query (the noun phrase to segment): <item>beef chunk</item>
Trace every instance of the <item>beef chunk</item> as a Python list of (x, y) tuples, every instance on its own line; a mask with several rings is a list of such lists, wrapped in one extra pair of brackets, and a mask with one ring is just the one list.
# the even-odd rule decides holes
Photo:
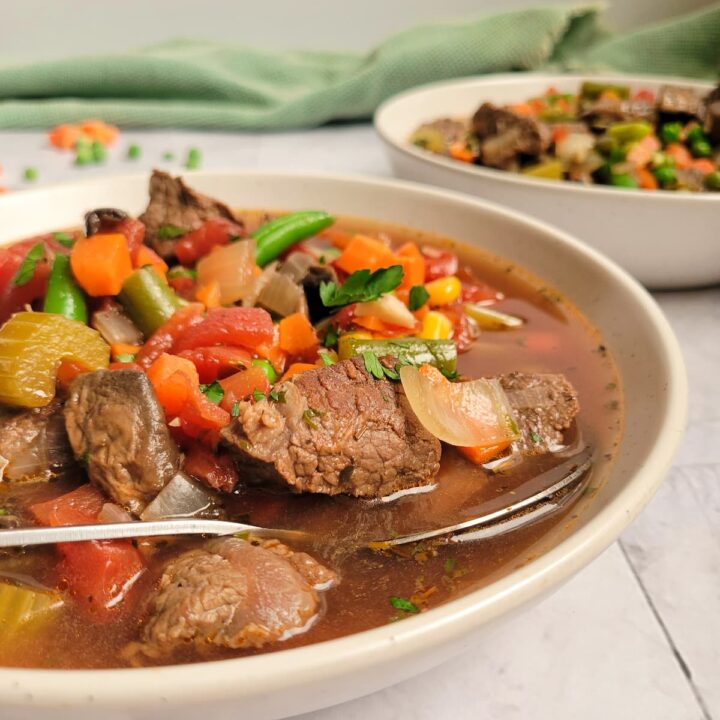
[(502, 108), (497, 107), (490, 103), (484, 103), (476, 112), (472, 120), (472, 129), (480, 141), (481, 147), (481, 160), (483, 165), (503, 169), (512, 169), (524, 158), (537, 158), (549, 148), (551, 137), (548, 127), (532, 118), (524, 117)]
[(202, 547), (185, 552), (164, 567), (158, 588), (149, 604), (149, 617), (143, 628), (142, 641), (128, 648), (128, 655), (136, 657), (140, 654), (157, 659), (165, 657), (179, 646), (190, 643), (200, 650), (209, 646), (233, 648), (258, 648), (301, 631), (317, 616), (319, 609), (318, 590), (328, 588), (337, 576), (305, 553), (297, 553), (275, 540), (256, 543), (236, 538), (220, 538), (206, 542)]
[(707, 134), (712, 142), (716, 144), (720, 142), (720, 85), (714, 89), (704, 98), (704, 130)]
[(164, 258), (173, 257), (174, 247), (179, 238), (161, 238), (158, 233), (160, 226), (171, 225), (190, 231), (196, 229), (210, 218), (225, 218), (242, 225), (227, 206), (213, 199), (197, 193), (185, 185), (181, 178), (174, 178), (166, 173), (155, 170), (151, 176), (149, 188), (150, 200), (148, 207), (139, 219), (146, 225), (145, 242), (149, 244)]
[(666, 85), (660, 89), (657, 100), (657, 110), (665, 117), (671, 116), (694, 117), (698, 117), (703, 110), (701, 97), (697, 91), (690, 87), (670, 85)]
[(74, 464), (74, 460), (65, 429), (61, 402), (56, 399), (47, 406), (40, 408), (17, 410), (6, 409), (0, 410), (0, 454), (7, 462), (2, 478), (12, 481), (47, 481)]
[(354, 358), (320, 369), (305, 372), (277, 387), (283, 402), (264, 401), (240, 403), (238, 418), (221, 432), (224, 441), (235, 451), (238, 465), (249, 477), (281, 484), (300, 492), (310, 492), (334, 495), (342, 493), (362, 497), (378, 497), (403, 489), (430, 483), (439, 470), (440, 444), (419, 422), (409, 406), (400, 384), (374, 378), (365, 371), (362, 359)]
[(104, 490), (119, 504), (136, 513), (140, 512), (170, 480), (179, 468), (179, 453), (169, 434), (163, 412), (159, 405), (150, 382), (144, 373), (131, 370), (104, 371), (81, 374), (73, 381), (65, 408), (65, 419), (68, 435), (75, 455), (86, 464), (90, 480)]
[(642, 99), (622, 99), (618, 97), (604, 97), (583, 104), (581, 118), (593, 128), (597, 130), (604, 130), (614, 123), (626, 122), (643, 121), (654, 124), (657, 118), (657, 112), (653, 105)]
[(520, 450), (523, 454), (535, 455), (556, 451), (563, 443), (563, 432), (570, 427), (579, 410), (576, 391), (563, 375), (555, 374), (529, 374), (514, 372), (498, 377), (513, 409), (516, 421), (520, 429), (521, 437), (517, 442)]

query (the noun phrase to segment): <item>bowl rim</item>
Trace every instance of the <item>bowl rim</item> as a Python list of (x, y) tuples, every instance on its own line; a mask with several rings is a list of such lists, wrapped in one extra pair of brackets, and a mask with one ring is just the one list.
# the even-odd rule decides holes
[[(170, 703), (220, 701), (273, 692), (294, 690), (325, 677), (327, 681), (365, 670), (380, 662), (401, 662), (408, 655), (465, 637), (469, 633), (566, 581), (611, 544), (651, 498), (667, 472), (684, 432), (687, 415), (687, 379), (680, 345), (659, 307), (643, 287), (611, 260), (562, 231), (522, 213), (463, 194), (406, 181), (329, 173), (316, 173), (215, 170), (183, 173), (189, 179), (292, 179), (335, 183), (360, 192), (369, 187), (440, 200), (450, 206), (461, 206), (480, 213), (499, 216), (530, 229), (600, 267), (611, 282), (629, 292), (656, 333), (668, 369), (667, 410), (652, 447), (634, 478), (586, 525), (569, 533), (559, 544), (537, 558), (484, 587), (417, 616), (366, 631), (302, 647), (225, 660), (158, 667), (77, 670), (0, 668), (0, 701), (7, 707), (55, 708), (59, 707), (136, 708)], [(15, 193), (0, 201), (0, 212), (15, 199), (37, 198), (63, 190), (81, 190), (92, 185), (147, 181), (148, 173), (136, 173), (48, 186)]]
[(502, 84), (509, 86), (522, 86), (531, 81), (553, 82), (570, 80), (579, 81), (590, 79), (606, 82), (620, 81), (645, 82), (658, 86), (664, 84), (683, 84), (700, 89), (709, 90), (716, 86), (710, 82), (676, 76), (667, 76), (646, 74), (598, 73), (566, 73), (523, 72), (470, 76), (458, 79), (437, 81), (414, 87), (391, 96), (379, 105), (373, 116), (373, 125), (379, 137), (390, 149), (416, 161), (445, 170), (453, 170), (472, 178), (530, 189), (540, 189), (571, 193), (593, 193), (624, 201), (720, 203), (720, 193), (648, 191), (629, 192), (625, 189), (602, 185), (586, 185), (569, 181), (558, 181), (535, 177), (529, 177), (516, 173), (462, 162), (424, 150), (394, 139), (386, 126), (386, 116), (409, 99), (421, 94), (451, 88), (481, 90), (483, 86)]

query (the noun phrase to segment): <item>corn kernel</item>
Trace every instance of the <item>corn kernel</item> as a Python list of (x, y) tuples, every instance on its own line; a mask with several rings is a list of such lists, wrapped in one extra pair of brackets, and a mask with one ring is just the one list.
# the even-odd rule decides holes
[(437, 340), (450, 339), (452, 332), (452, 324), (445, 314), (434, 311), (428, 311), (422, 321), (422, 327), (418, 337), (429, 340)]
[(455, 276), (450, 276), (438, 279), (425, 284), (425, 288), (430, 296), (428, 301), (431, 306), (442, 306), (447, 305), (457, 300), (460, 296), (462, 289), (460, 280)]
[(374, 338), (373, 336), (369, 331), (359, 330), (353, 330), (353, 331), (342, 333), (341, 337), (352, 339), (361, 339), (365, 340)]

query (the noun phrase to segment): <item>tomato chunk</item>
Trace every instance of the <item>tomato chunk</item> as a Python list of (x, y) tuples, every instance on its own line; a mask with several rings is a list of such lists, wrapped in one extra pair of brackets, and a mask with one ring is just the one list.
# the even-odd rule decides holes
[(246, 349), (231, 347), (215, 346), (213, 347), (201, 347), (180, 352), (179, 356), (190, 360), (195, 366), (198, 372), (200, 383), (210, 383), (218, 379), (224, 378), (251, 364), (251, 355)]
[[(130, 609), (129, 592), (145, 568), (140, 554), (130, 541), (119, 540), (115, 541), (92, 541), (73, 543), (61, 543), (56, 546), (62, 557), (56, 572), (61, 582), (66, 585), (81, 609), (97, 622), (108, 622), (117, 617), (117, 611)], [(52, 527), (80, 524), (94, 524), (105, 500), (101, 492), (91, 485), (87, 484), (57, 498), (30, 506), (31, 513), (39, 523)]]
[(135, 361), (144, 368), (148, 368), (162, 354), (170, 351), (179, 337), (191, 327), (201, 323), (204, 318), (204, 307), (198, 302), (176, 311), (169, 320), (160, 327), (156, 331), (146, 342), (136, 356)]
[(270, 315), (265, 310), (258, 308), (235, 307), (225, 308), (212, 308), (202, 322), (194, 323), (178, 336), (173, 345), (173, 352), (178, 353), (200, 347), (219, 345), (235, 347), (254, 348), (261, 344), (271, 342), (274, 337), (274, 329)]
[(232, 492), (239, 480), (239, 475), (229, 454), (225, 453), (216, 453), (205, 446), (198, 443), (191, 443), (186, 452), (183, 468), (187, 473), (211, 488), (226, 492)]
[(425, 282), (456, 274), (458, 270), (458, 257), (452, 252), (429, 246), (422, 246), (421, 251), (425, 261)]
[(220, 381), (224, 394), (221, 405), (226, 411), (231, 412), (235, 402), (249, 398), (256, 389), (266, 395), (270, 389), (270, 384), (267, 375), (261, 366), (251, 366), (246, 370), (238, 372)]
[(192, 266), (197, 260), (206, 255), (216, 246), (227, 245), (233, 239), (243, 236), (243, 227), (225, 218), (210, 218), (201, 227), (184, 235), (175, 245), (174, 251), (181, 263), (186, 266)]

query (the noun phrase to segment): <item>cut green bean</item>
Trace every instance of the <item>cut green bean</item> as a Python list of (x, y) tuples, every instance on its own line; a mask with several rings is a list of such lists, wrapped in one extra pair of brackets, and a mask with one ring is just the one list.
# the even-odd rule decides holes
[(48, 281), (48, 285), (43, 307), (44, 312), (63, 315), (70, 319), (87, 323), (88, 317), (86, 299), (81, 289), (77, 284), (72, 274), (69, 255), (57, 254), (54, 259)]
[(403, 362), (414, 365), (430, 364), (436, 367), (444, 373), (452, 374), (456, 371), (457, 359), (457, 350), (455, 342), (451, 340), (427, 340), (416, 338), (380, 340), (373, 340), (363, 339), (346, 335), (340, 337), (338, 344), (338, 358), (343, 360), (369, 352), (378, 357), (394, 357)]
[(147, 337), (170, 318), (184, 303), (150, 266), (146, 266), (134, 271), (125, 282), (119, 295), (119, 299), (127, 313), (135, 324)]
[(293, 245), (316, 234), (329, 226), (334, 222), (334, 218), (324, 211), (300, 211), (276, 219), (259, 228), (253, 235), (257, 243), (256, 262), (261, 267), (275, 259)]

